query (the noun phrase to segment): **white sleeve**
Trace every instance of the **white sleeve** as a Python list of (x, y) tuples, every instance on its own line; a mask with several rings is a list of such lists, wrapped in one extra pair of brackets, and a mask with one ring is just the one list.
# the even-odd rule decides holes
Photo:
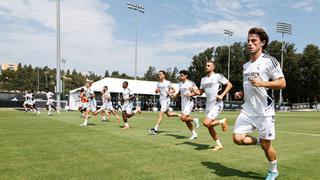
[(222, 74), (218, 74), (218, 82), (219, 82), (224, 85), (228, 83), (228, 81)]
[(174, 88), (171, 82), (172, 81), (168, 81), (168, 87), (169, 89)]
[(203, 80), (203, 79), (202, 77), (200, 84), (200, 89), (204, 89)]
[(129, 95), (133, 95), (132, 91), (130, 91), (132, 90), (128, 88), (129, 94)]
[(197, 90), (198, 88), (196, 84), (192, 81), (192, 84), (191, 84), (193, 88), (193, 89)]
[(284, 77), (282, 70), (279, 63), (276, 59), (272, 57), (272, 58), (269, 59), (271, 60), (270, 63), (269, 63), (267, 68), (269, 75), (272, 80), (280, 79), (278, 78)]

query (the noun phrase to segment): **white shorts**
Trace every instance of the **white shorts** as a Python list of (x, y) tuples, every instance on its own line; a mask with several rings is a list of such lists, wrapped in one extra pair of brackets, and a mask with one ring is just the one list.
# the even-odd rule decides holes
[(49, 99), (49, 101), (48, 99), (46, 105), (47, 105), (50, 106), (48, 105), (53, 105), (54, 100), (53, 99)]
[(168, 97), (168, 99), (160, 101), (160, 105), (161, 107), (160, 111), (163, 112), (167, 112), (169, 110), (170, 106), (170, 100)]
[(35, 104), (35, 100), (31, 100), (28, 104), (32, 106)]
[(110, 111), (114, 111), (115, 109), (113, 107), (112, 102), (109, 102), (107, 106), (107, 110)]
[(191, 115), (192, 110), (194, 106), (194, 102), (192, 101), (191, 101), (187, 102), (187, 103), (182, 105), (181, 108), (181, 110), (182, 114), (187, 115)]
[(274, 140), (275, 138), (275, 120), (274, 116), (249, 116), (245, 113), (241, 112), (239, 116), (237, 118), (234, 127), (234, 133), (251, 133), (255, 130), (257, 129), (259, 133), (259, 138), (261, 139), (270, 140)]
[(101, 109), (108, 111), (113, 111), (114, 109), (111, 102), (109, 103), (104, 103), (101, 107)]
[(92, 111), (92, 112), (96, 111), (96, 106), (95, 102), (90, 102), (88, 103), (82, 103), (82, 108), (85, 109), (87, 110), (85, 111)]
[(222, 111), (223, 107), (223, 101), (219, 101), (217, 102), (216, 102), (212, 104), (207, 104), (206, 106), (205, 115), (206, 113), (206, 118), (213, 120), (217, 118), (218, 117), (220, 112)]
[(122, 111), (128, 113), (126, 114), (131, 114), (132, 113), (133, 103), (131, 102), (132, 103), (125, 104), (121, 107)]

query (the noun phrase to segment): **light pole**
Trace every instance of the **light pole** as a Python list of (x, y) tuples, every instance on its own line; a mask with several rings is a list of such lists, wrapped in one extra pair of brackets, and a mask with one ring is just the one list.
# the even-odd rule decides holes
[[(283, 61), (284, 43), (285, 43), (284, 40), (284, 34), (286, 34), (291, 35), (292, 33), (292, 24), (281, 22), (277, 22), (276, 25), (276, 32), (281, 33), (282, 37), (282, 41), (281, 54), (281, 67), (283, 70)], [(280, 89), (279, 96), (279, 108), (280, 106), (283, 101), (282, 93), (282, 89)]]
[(40, 92), (39, 89), (40, 79), (39, 75), (40, 77), (39, 71), (39, 67), (37, 70), (38, 79), (37, 77), (37, 82), (38, 84), (37, 89), (38, 91), (36, 92)]
[(63, 57), (61, 60), (61, 61), (63, 64), (63, 71), (62, 84), (62, 94), (64, 92), (65, 86), (65, 76), (66, 72), (65, 74), (65, 67), (66, 61)]
[[(135, 47), (135, 81), (137, 78), (137, 49), (138, 33), (138, 18), (137, 16), (136, 25), (136, 32)], [(134, 10), (138, 12), (142, 13), (146, 12), (144, 10), (144, 7), (141, 5), (136, 4), (132, 3), (127, 3), (127, 8), (130, 9)]]
[[(228, 35), (229, 46), (228, 49), (228, 67), (227, 78), (229, 82), (230, 74), (230, 53), (231, 55), (230, 46), (230, 39), (232, 35), (233, 37), (233, 31), (229, 30), (224, 30), (224, 34)], [(229, 101), (229, 93), (227, 93), (226, 101)]]
[(60, 0), (57, 0), (56, 3), (56, 22), (57, 30), (56, 45), (57, 51), (56, 73), (56, 89), (57, 97), (56, 95), (57, 101), (57, 108), (60, 109), (61, 109), (61, 99), (60, 95), (61, 91), (61, 72), (60, 68), (61, 64), (61, 59), (60, 34)]

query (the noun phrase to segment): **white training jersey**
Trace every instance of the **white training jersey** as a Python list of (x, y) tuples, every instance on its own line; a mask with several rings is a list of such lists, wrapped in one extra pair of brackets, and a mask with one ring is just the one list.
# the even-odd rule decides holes
[(125, 88), (127, 89), (123, 89), (122, 93), (124, 101), (124, 105), (127, 105), (131, 103), (131, 99), (130, 101), (129, 98), (132, 94), (133, 96), (133, 94), (129, 88)]
[(187, 80), (184, 82), (180, 82), (179, 85), (179, 91), (181, 98), (181, 105), (183, 106), (187, 104), (188, 102), (193, 101), (193, 98), (188, 96), (187, 95), (191, 93), (190, 89), (197, 89), (197, 87), (193, 81)]
[(228, 82), (228, 80), (221, 74), (217, 73), (213, 73), (209, 76), (210, 77), (206, 76), (201, 79), (200, 88), (201, 89), (203, 89), (206, 95), (206, 102), (207, 106), (211, 105), (215, 103), (216, 103), (216, 97), (218, 94), (219, 90), (221, 90), (221, 86), (227, 84)]
[(103, 104), (108, 104), (109, 102), (109, 98), (111, 97), (110, 92), (106, 91), (105, 91), (102, 97), (102, 100)]
[(160, 81), (157, 85), (157, 89), (158, 88), (160, 89), (160, 93), (159, 91), (160, 95), (159, 100), (161, 101), (165, 101), (171, 98), (169, 96), (167, 93), (172, 87), (173, 89), (172, 83), (170, 81), (166, 80), (165, 80), (161, 82)]
[(26, 93), (25, 96), (24, 96), (26, 101), (30, 100), (32, 98), (32, 94), (30, 93)]
[(263, 54), (255, 61), (249, 61), (243, 65), (243, 78), (244, 98), (244, 102), (242, 111), (248, 115), (257, 116), (271, 116), (275, 115), (273, 98), (267, 92), (268, 88), (262, 87), (256, 87), (251, 84), (250, 79), (252, 77), (259, 77), (263, 81), (275, 80), (284, 77), (283, 73), (278, 62), (275, 58), (268, 55)]
[(89, 103), (90, 103), (94, 101), (95, 101), (95, 97), (90, 97), (94, 95), (94, 92), (92, 88), (90, 87), (88, 88), (84, 88), (84, 93), (87, 98), (88, 96), (88, 99)]
[(47, 100), (49, 100), (53, 98), (54, 94), (51, 92), (47, 92), (46, 94)]

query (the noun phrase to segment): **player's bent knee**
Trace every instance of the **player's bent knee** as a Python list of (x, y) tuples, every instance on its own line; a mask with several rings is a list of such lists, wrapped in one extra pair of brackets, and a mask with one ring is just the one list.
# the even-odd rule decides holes
[(244, 138), (238, 135), (234, 134), (233, 135), (233, 142), (238, 145), (242, 145), (244, 140)]
[(271, 141), (269, 140), (261, 140), (261, 148), (264, 150), (266, 150), (270, 148), (271, 146)]

